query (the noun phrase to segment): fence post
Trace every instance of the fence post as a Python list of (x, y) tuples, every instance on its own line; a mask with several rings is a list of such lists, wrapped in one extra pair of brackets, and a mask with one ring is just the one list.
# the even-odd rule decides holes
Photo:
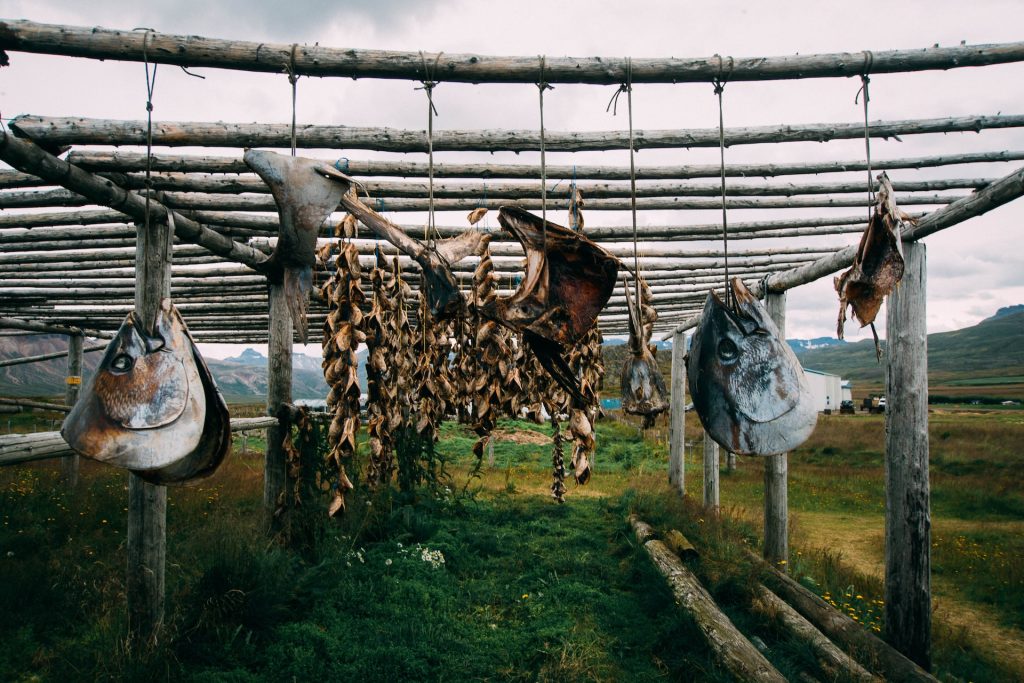
[[(129, 625), (129, 637), (137, 642), (152, 645), (157, 641), (163, 623), (165, 592), (166, 521), (167, 487), (150, 484), (128, 472), (127, 580), (126, 585)], [(166, 221), (151, 220), (148, 229), (142, 224), (137, 224), (135, 308), (146, 331), (153, 335), (162, 300), (170, 297), (172, 245), (172, 231)]]
[(673, 334), (672, 344), (670, 412), (669, 431), (669, 482), (681, 495), (685, 496), (685, 453), (684, 449), (685, 439), (686, 370), (684, 360), (686, 340), (686, 334), (682, 331), (677, 331)]
[[(270, 282), (269, 287), (268, 368), (267, 415), (276, 416), (282, 403), (292, 403), (292, 323), (283, 282)], [(274, 516), (286, 486), (286, 456), (283, 446), (285, 431), (281, 425), (275, 425), (267, 428), (267, 438), (265, 454), (263, 503), (270, 531), (275, 532), (279, 525)]]
[[(769, 563), (783, 571), (788, 571), (788, 453), (766, 456), (764, 466), (764, 539), (763, 556)], [(771, 292), (766, 295), (765, 300), (766, 308), (779, 331), (780, 340), (785, 344), (786, 312), (786, 292)]]
[(926, 301), (926, 246), (919, 242), (905, 242), (904, 247), (905, 271), (902, 281), (889, 297), (887, 302), (886, 451), (886, 539), (885, 624), (887, 640), (899, 651), (926, 669), (930, 668), (931, 622), (930, 559), (930, 513)]
[[(82, 377), (83, 355), (83, 334), (69, 334), (68, 339), (68, 350), (66, 376), (65, 405), (72, 406), (76, 403), (79, 395)], [(61, 477), (68, 489), (73, 489), (77, 486), (79, 473), (79, 456), (75, 454), (61, 459)]]
[(704, 483), (703, 496), (703, 507), (710, 513), (717, 516), (720, 503), (719, 478), (719, 446), (705, 430), (704, 437), (703, 460)]

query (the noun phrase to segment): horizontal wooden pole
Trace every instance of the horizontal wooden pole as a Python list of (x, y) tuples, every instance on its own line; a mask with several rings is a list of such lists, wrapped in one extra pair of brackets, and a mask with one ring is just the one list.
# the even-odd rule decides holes
[[(146, 145), (148, 124), (143, 120), (117, 120), (21, 115), (8, 124), (15, 134), (49, 146), (78, 145)], [(152, 122), (153, 144), (157, 146), (289, 148), (291, 144), (291, 125), (217, 122)], [(427, 151), (426, 131), (305, 124), (296, 128), (296, 145), (301, 148), (356, 149), (406, 153)], [(791, 142), (821, 142), (864, 138), (864, 122), (848, 123), (822, 123), (732, 128), (725, 130), (726, 146)], [(1024, 115), (968, 116), (869, 122), (869, 136), (882, 139), (919, 134), (967, 132), (1024, 126)], [(438, 130), (433, 135), (433, 152), (458, 151), (539, 151), (540, 133), (535, 130)], [(624, 130), (583, 132), (545, 131), (545, 147), (548, 152), (564, 151), (569, 152), (629, 149), (629, 135)], [(634, 149), (719, 147), (719, 132), (716, 128), (669, 130), (634, 130)]]
[[(787, 163), (741, 164), (731, 163), (725, 166), (726, 177), (770, 177), (792, 175), (842, 173), (868, 170), (865, 159), (854, 160)], [(1024, 151), (1001, 151), (881, 159), (873, 158), (872, 168), (889, 170), (930, 168), (956, 165), (1024, 160)], [(153, 154), (151, 164), (153, 172), (208, 173), (250, 173), (241, 157), (198, 155)], [(464, 163), (434, 163), (434, 178), (513, 179), (540, 179), (540, 166), (534, 164)], [(67, 157), (69, 162), (93, 172), (137, 172), (146, 170), (147, 156), (141, 153), (122, 151), (89, 151), (72, 150)], [(430, 169), (427, 163), (404, 160), (358, 160), (344, 157), (335, 161), (338, 168), (350, 176), (427, 177)], [(546, 178), (561, 180), (630, 180), (631, 174), (628, 166), (546, 164), (545, 169)], [(721, 171), (719, 164), (686, 165), (636, 166), (635, 172), (637, 180), (673, 180), (685, 178), (719, 178)], [(24, 187), (28, 185), (12, 184), (8, 187)]]
[[(50, 353), (3, 360), (0, 360), (0, 367), (7, 367), (38, 362), (65, 357), (68, 355), (68, 351), (59, 351)], [(82, 349), (82, 353), (89, 353), (106, 349), (107, 345), (95, 345), (86, 347)]]
[[(118, 210), (138, 221), (146, 221), (147, 202), (141, 197), (59, 159), (36, 145), (16, 138), (4, 131), (0, 131), (0, 158), (18, 170), (34, 174), (60, 184), (69, 190), (87, 197), (92, 202)], [(174, 234), (183, 241), (198, 244), (212, 253), (255, 268), (261, 268), (267, 260), (267, 256), (220, 234), (179, 214), (174, 214)], [(151, 200), (148, 207), (151, 220), (166, 221), (168, 209), (155, 200)]]
[[(279, 74), (289, 71), (304, 76), (425, 80), (472, 83), (583, 83), (615, 85), (626, 81), (627, 59), (620, 57), (544, 57), (543, 75), (539, 56), (492, 56), (475, 54), (406, 52), (219, 39), (208, 37), (39, 23), (26, 20), (3, 20), (0, 24), (0, 49), (105, 60), (144, 61), (190, 67), (205, 67)], [(1024, 60), (1024, 42), (901, 50), (760, 57), (723, 57), (634, 59), (627, 63), (632, 83), (657, 83), (710, 82), (717, 77), (732, 81), (751, 81), (856, 76), (862, 73), (896, 73), (1009, 63)]]
[(0, 398), (0, 405), (39, 409), (65, 413), (70, 412), (71, 407), (63, 404), (56, 404), (27, 399), (4, 398)]
[(92, 330), (85, 330), (75, 327), (43, 324), (35, 321), (24, 320), (8, 317), (0, 317), (0, 328), (4, 328), (11, 329), (52, 334), (75, 335), (82, 335), (90, 337), (110, 339), (114, 336), (109, 333)]

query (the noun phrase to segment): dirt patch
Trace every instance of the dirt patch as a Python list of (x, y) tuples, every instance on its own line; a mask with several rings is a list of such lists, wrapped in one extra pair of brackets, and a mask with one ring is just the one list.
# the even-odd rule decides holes
[(542, 445), (547, 445), (551, 443), (551, 437), (540, 432), (529, 430), (520, 430), (496, 429), (492, 431), (492, 435), (496, 440), (519, 444)]

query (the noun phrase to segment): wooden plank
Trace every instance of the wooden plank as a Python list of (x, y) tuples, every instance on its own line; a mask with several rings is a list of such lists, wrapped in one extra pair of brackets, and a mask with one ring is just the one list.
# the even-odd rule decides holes
[(710, 514), (717, 516), (720, 506), (719, 457), (719, 446), (705, 430), (704, 436), (703, 459), (703, 507)]
[[(276, 416), (282, 405), (291, 403), (293, 327), (283, 282), (271, 282), (269, 286), (268, 365), (267, 415)], [(265, 456), (263, 505), (270, 531), (275, 531), (274, 513), (284, 492), (286, 484), (286, 456), (283, 445), (286, 430), (278, 423), (268, 428)]]
[[(418, 80), (428, 79), (444, 82), (486, 83), (536, 83), (540, 77), (540, 58), (536, 56), (492, 56), (476, 54), (407, 52), (217, 39), (208, 37), (39, 23), (26, 20), (0, 21), (0, 49), (69, 56), (206, 67), (279, 74), (290, 70), (297, 75)], [(780, 56), (633, 59), (629, 65), (632, 83), (708, 82), (724, 75), (730, 81), (769, 80), (856, 76), (864, 72), (895, 73), (1008, 63), (1024, 60), (1024, 43), (1000, 43), (903, 50)], [(626, 80), (627, 60), (621, 57), (545, 57), (543, 79), (550, 83), (586, 83), (616, 85)]]
[[(784, 571), (788, 571), (788, 453), (764, 457), (764, 536), (763, 555), (766, 561)], [(786, 320), (786, 292), (770, 292), (765, 298), (766, 309), (779, 330), (780, 338), (785, 340)]]
[(926, 246), (922, 243), (904, 243), (905, 272), (901, 282), (887, 299), (886, 393), (886, 528), (885, 627), (887, 640), (902, 653), (926, 669), (930, 669), (931, 625), (930, 557), (931, 535), (929, 471), (926, 294)]
[[(74, 406), (78, 399), (82, 381), (83, 357), (84, 352), (83, 335), (68, 335), (68, 344), (66, 374), (65, 378), (66, 384), (65, 399), (64, 403), (69, 406)], [(77, 487), (79, 475), (79, 456), (76, 454), (61, 461), (61, 477), (65, 485), (72, 490)]]
[(652, 539), (653, 529), (633, 516), (629, 519), (634, 527), (637, 539), (668, 583), (677, 602), (691, 617), (704, 637), (716, 660), (739, 681), (760, 681), (785, 683), (785, 679), (744, 636), (718, 607), (708, 592), (675, 554), (660, 540)]
[(669, 482), (681, 496), (685, 496), (685, 403), (686, 372), (684, 359), (686, 344), (686, 334), (681, 332), (673, 336), (672, 345), (670, 406), (669, 473)]
[[(145, 145), (148, 125), (142, 120), (121, 120), (21, 115), (8, 124), (15, 134), (49, 146), (80, 145)], [(291, 125), (287, 123), (271, 124), (250, 123), (154, 121), (152, 125), (154, 146), (291, 148)], [(359, 149), (392, 152), (427, 152), (427, 131), (417, 130), (306, 124), (297, 126), (296, 147), (343, 150)], [(724, 131), (727, 146), (796, 142), (820, 142), (864, 138), (864, 122), (849, 123), (819, 123), (729, 128)], [(870, 137), (885, 139), (910, 135), (978, 131), (1024, 126), (1024, 115), (969, 116), (869, 122)], [(540, 151), (540, 138), (538, 130), (447, 130), (433, 131), (434, 152), (459, 151)], [(621, 130), (606, 131), (545, 131), (546, 151), (580, 152), (629, 149), (629, 134)], [(693, 129), (634, 130), (635, 149), (719, 147), (719, 131), (717, 127)], [(34, 170), (13, 165), (20, 170), (42, 176)]]

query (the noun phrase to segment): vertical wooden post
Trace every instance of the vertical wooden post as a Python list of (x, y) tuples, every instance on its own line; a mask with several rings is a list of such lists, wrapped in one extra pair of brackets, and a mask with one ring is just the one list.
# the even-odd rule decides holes
[(902, 653), (926, 669), (930, 668), (931, 622), (930, 566), (930, 516), (926, 302), (926, 247), (922, 242), (904, 243), (905, 272), (902, 282), (889, 297), (887, 305), (886, 452), (886, 539), (885, 624), (887, 640)]
[(719, 445), (705, 432), (704, 436), (703, 463), (704, 484), (703, 489), (703, 507), (709, 512), (717, 516), (720, 502), (719, 477)]
[[(292, 403), (292, 357), (293, 339), (292, 324), (283, 282), (270, 282), (269, 287), (268, 374), (267, 415), (276, 416), (282, 403)], [(285, 432), (281, 424), (268, 427), (265, 457), (263, 504), (271, 530), (275, 532), (278, 526), (274, 521), (274, 515), (286, 486), (286, 457), (283, 446)]]
[[(788, 571), (788, 453), (765, 457), (764, 482), (765, 495), (764, 506), (764, 538), (763, 557), (772, 565), (784, 571)], [(768, 293), (765, 299), (766, 308), (778, 329), (780, 337), (785, 343), (786, 292)]]
[(681, 331), (675, 331), (672, 341), (670, 402), (669, 441), (669, 482), (681, 495), (685, 495), (685, 438), (686, 370), (684, 361), (686, 340), (686, 334)]
[(737, 455), (733, 452), (727, 452), (726, 461), (726, 468), (728, 472), (734, 472), (737, 467)]
[[(76, 403), (80, 391), (83, 360), (83, 334), (70, 334), (68, 338), (68, 351), (66, 377), (65, 405), (72, 406)], [(61, 459), (61, 477), (67, 487), (73, 489), (77, 486), (79, 473), (79, 456), (75, 454)]]
[[(130, 637), (137, 642), (152, 645), (157, 641), (163, 621), (165, 592), (166, 520), (167, 487), (150, 484), (129, 472), (128, 491), (127, 575), (126, 587)], [(142, 224), (137, 224), (135, 308), (147, 332), (153, 333), (162, 300), (170, 297), (172, 231), (166, 222), (151, 221), (148, 232)]]

